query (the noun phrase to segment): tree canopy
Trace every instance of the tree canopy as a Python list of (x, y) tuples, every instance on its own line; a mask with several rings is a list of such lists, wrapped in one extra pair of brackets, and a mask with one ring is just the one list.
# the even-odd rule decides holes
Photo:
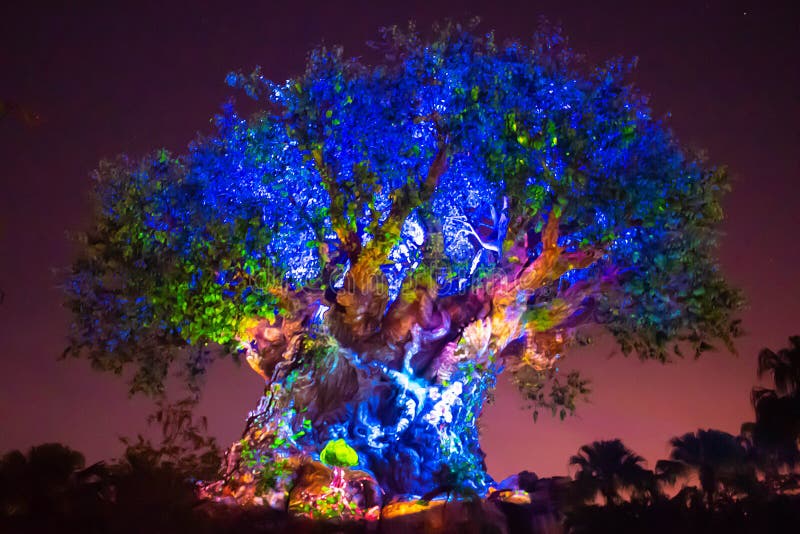
[[(541, 31), (529, 42), (500, 42), (471, 25), (445, 24), (428, 38), (413, 29), (386, 28), (375, 46), (381, 58), (374, 62), (347, 57), (341, 48), (318, 48), (309, 54), (304, 72), (282, 83), (269, 80), (261, 71), (229, 74), (228, 83), (261, 102), (261, 111), (244, 119), (228, 104), (215, 119), (215, 132), (198, 137), (182, 155), (160, 150), (140, 159), (122, 157), (102, 163), (94, 175), (95, 217), (66, 285), (68, 305), (74, 312), (70, 348), (106, 370), (134, 369), (133, 391), (159, 392), (171, 363), (182, 362), (197, 377), (213, 357), (207, 348), (216, 346), (233, 355), (289, 345), (290, 334), (320, 323), (338, 344), (358, 355), (427, 376), (442, 369), (442, 346), (462, 338), (472, 345), (471, 361), (481, 363), (482, 351), (509, 364), (525, 394), (534, 401), (573, 408), (576, 392), (585, 391), (585, 382), (573, 375), (544, 396), (542, 380), (555, 374), (557, 360), (572, 341), (585, 340), (597, 325), (614, 335), (623, 352), (663, 361), (686, 350), (698, 355), (719, 341), (730, 347), (738, 326), (733, 314), (741, 298), (724, 280), (714, 257), (728, 174), (680, 145), (631, 84), (628, 67), (618, 60), (593, 69), (582, 63), (557, 31)], [(261, 360), (250, 363), (267, 377), (270, 367)], [(410, 356), (405, 348), (412, 339), (420, 349)], [(269, 327), (279, 327), (283, 338), (269, 337)]]

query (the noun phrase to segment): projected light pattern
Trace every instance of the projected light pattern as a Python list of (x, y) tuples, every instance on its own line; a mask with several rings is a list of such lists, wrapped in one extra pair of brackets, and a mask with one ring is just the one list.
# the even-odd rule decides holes
[[(267, 381), (266, 394), (248, 421), (244, 438), (230, 450), (224, 478), (208, 494), (244, 502), (283, 503), (296, 512), (313, 514), (325, 502), (337, 513), (367, 517), (384, 497), (435, 493), (484, 494), (490, 483), (478, 441), (477, 420), (498, 373), (507, 368), (527, 401), (564, 418), (589, 390), (578, 372), (562, 373), (556, 363), (586, 327), (604, 327), (626, 352), (664, 361), (685, 347), (699, 354), (715, 339), (728, 343), (738, 328), (731, 315), (740, 298), (722, 279), (713, 257), (727, 176), (682, 149), (625, 80), (626, 68), (614, 62), (587, 74), (576, 67), (557, 33), (526, 47), (518, 43), (503, 45), (451, 25), (428, 43), (414, 32), (387, 34), (389, 53), (377, 67), (346, 59), (338, 48), (312, 51), (303, 75), (278, 84), (259, 73), (230, 75), (227, 81), (263, 103), (262, 111), (245, 121), (229, 104), (215, 120), (215, 133), (196, 140), (184, 157), (160, 151), (136, 163), (123, 159), (102, 165), (97, 174), (96, 231), (86, 239), (86, 257), (77, 263), (67, 288), (76, 314), (72, 343), (99, 367), (114, 370), (136, 365), (133, 390), (159, 391), (172, 361), (183, 361), (192, 377), (201, 376), (211, 358), (206, 348), (211, 342), (242, 358)], [(349, 458), (343, 465), (331, 465), (331, 458)]]

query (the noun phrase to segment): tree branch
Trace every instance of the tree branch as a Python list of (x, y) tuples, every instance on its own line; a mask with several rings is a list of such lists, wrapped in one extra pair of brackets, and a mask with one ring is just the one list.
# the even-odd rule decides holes
[(387, 218), (374, 234), (374, 238), (361, 248), (355, 257), (351, 257), (351, 266), (345, 277), (344, 286), (336, 293), (336, 304), (330, 316), (330, 324), (338, 339), (344, 346), (355, 349), (368, 337), (379, 334), (388, 299), (388, 293), (380, 268), (387, 260), (389, 252), (398, 243), (404, 222), (414, 209), (427, 203), (435, 191), (441, 177), (447, 169), (448, 146), (441, 135), (439, 147), (425, 179), (417, 188), (409, 184), (396, 190), (393, 195), (393, 203)]

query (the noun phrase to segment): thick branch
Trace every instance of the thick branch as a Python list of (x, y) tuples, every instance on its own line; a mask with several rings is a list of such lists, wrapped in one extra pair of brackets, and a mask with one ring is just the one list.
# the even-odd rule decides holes
[[(524, 330), (523, 336), (507, 345), (501, 353), (501, 359), (511, 362), (512, 367), (517, 368), (528, 366), (534, 369), (537, 373), (550, 372), (554, 366), (557, 358), (564, 350), (574, 335), (575, 329), (591, 320), (592, 316), (591, 312), (595, 302), (594, 296), (615, 289), (618, 284), (618, 272), (614, 269), (607, 269), (597, 276), (574, 283), (542, 307), (541, 312), (523, 316)], [(585, 263), (589, 261), (585, 255), (581, 257)]]
[(495, 282), (492, 295), (493, 313), (503, 314), (506, 309), (513, 303), (518, 301), (521, 294), (529, 294), (543, 285), (549, 280), (554, 279), (562, 249), (558, 246), (559, 218), (551, 214), (543, 230), (541, 239), (542, 251), (538, 257), (524, 266), (516, 275), (512, 273), (502, 273), (503, 278)]
[[(525, 349), (526, 340), (532, 342), (537, 333), (558, 331), (557, 327), (563, 327), (580, 310), (586, 296), (597, 290), (598, 284), (605, 283), (606, 278), (591, 283), (580, 282), (567, 289), (561, 299), (556, 299), (546, 311), (546, 320), (541, 324), (530, 324), (530, 314), (526, 314), (529, 298), (539, 289), (562, 276), (567, 271), (589, 267), (602, 256), (603, 251), (591, 249), (573, 252), (566, 252), (558, 246), (559, 218), (551, 214), (541, 234), (542, 251), (536, 259), (525, 264), (516, 270), (501, 271), (489, 285), (491, 310), (485, 318), (476, 318), (484, 324), (480, 328), (491, 331), (490, 347), (495, 355), (502, 355), (512, 342), (518, 341), (522, 343), (517, 352)], [(454, 327), (463, 329), (471, 326), (455, 323)]]
[(345, 278), (344, 285), (336, 294), (336, 305), (330, 317), (330, 324), (337, 339), (345, 346), (356, 349), (365, 339), (378, 334), (388, 299), (388, 294), (380, 268), (387, 260), (389, 253), (399, 240), (403, 224), (413, 210), (429, 201), (447, 167), (448, 147), (443, 140), (424, 180), (417, 189), (409, 184), (394, 192), (392, 206), (387, 218), (374, 235), (373, 239), (361, 248), (356, 257), (351, 260), (351, 267)]
[(305, 333), (314, 316), (318, 312), (322, 299), (322, 292), (305, 289), (295, 292), (280, 287), (273, 290), (284, 310), (283, 314), (272, 319), (264, 318), (253, 318), (244, 327), (238, 338), (245, 353), (246, 360), (251, 367), (267, 381), (270, 377), (275, 366), (282, 361), (291, 359), (295, 354), (300, 337)]

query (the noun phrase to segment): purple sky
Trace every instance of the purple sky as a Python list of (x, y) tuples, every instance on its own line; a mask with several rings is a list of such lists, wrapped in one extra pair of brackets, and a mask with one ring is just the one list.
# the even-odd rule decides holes
[[(94, 371), (82, 360), (56, 361), (65, 346), (66, 318), (53, 269), (68, 266), (73, 253), (64, 231), (88, 224), (88, 175), (100, 159), (124, 152), (136, 157), (159, 146), (181, 152), (198, 131), (208, 131), (210, 118), (232, 94), (222, 81), (229, 70), (262, 65), (267, 77), (282, 80), (303, 69), (305, 53), (317, 43), (343, 44), (348, 55), (362, 55), (379, 27), (414, 19), (422, 29), (447, 16), (482, 15), (485, 29), (495, 29), (499, 37), (527, 37), (541, 14), (562, 25), (574, 48), (596, 62), (618, 55), (640, 58), (634, 81), (649, 95), (657, 115), (670, 114), (668, 122), (685, 145), (706, 150), (712, 162), (728, 165), (735, 180), (733, 193), (726, 199), (727, 220), (720, 258), (730, 280), (744, 290), (750, 302), (742, 316), (747, 334), (738, 341), (739, 357), (721, 353), (667, 365), (609, 356), (613, 349), (607, 342), (573, 353), (569, 361), (594, 379), (594, 395), (577, 417), (561, 422), (544, 417), (535, 425), (513, 389), (502, 380), (493, 406), (488, 407), (482, 420), (489, 472), (499, 478), (528, 467), (542, 475), (565, 474), (568, 457), (582, 445), (596, 439), (619, 437), (652, 463), (668, 454), (667, 439), (702, 426), (737, 432), (741, 422), (751, 417), (748, 394), (755, 381), (756, 354), (762, 346), (785, 347), (788, 335), (800, 333), (800, 212), (797, 207), (800, 112), (800, 23), (789, 2), (683, 1), (658, 2), (532, 1), (519, 2), (318, 2), (219, 2), (217, 6), (168, 2), (16, 2), (27, 7), (5, 8), (0, 19), (0, 100), (40, 114), (38, 126), (13, 113), (0, 120), (0, 286), (6, 293), (0, 308), (0, 451), (56, 440), (85, 452), (89, 462), (121, 453), (117, 437), (141, 432), (151, 405), (146, 398), (129, 399), (124, 379)], [(225, 445), (239, 437), (248, 410), (255, 406), (263, 384), (248, 368), (220, 362), (211, 370), (202, 407), (213, 431)]]

